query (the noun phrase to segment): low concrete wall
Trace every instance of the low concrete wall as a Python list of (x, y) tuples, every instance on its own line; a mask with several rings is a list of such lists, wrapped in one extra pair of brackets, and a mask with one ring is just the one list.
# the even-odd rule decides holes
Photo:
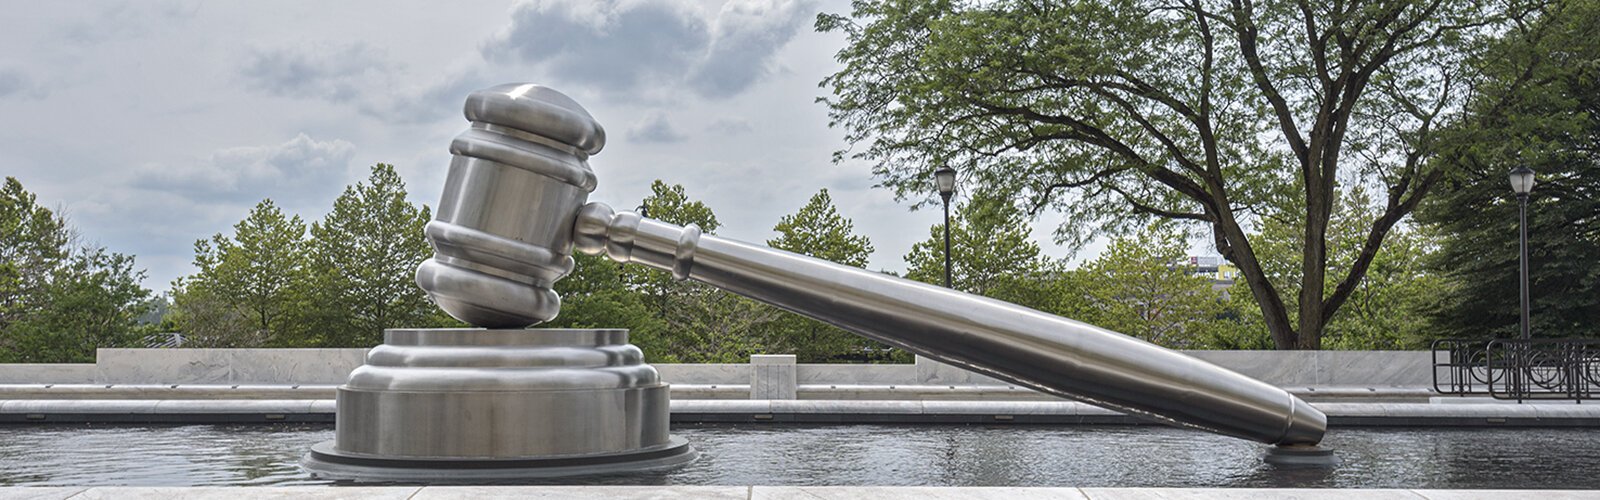
[(344, 382), (350, 372), (364, 363), (366, 349), (98, 349), (97, 354), (97, 382), (125, 384), (339, 384)]
[(1377, 387), (1432, 386), (1432, 353), (1428, 351), (1269, 351), (1270, 356), (1258, 351), (1183, 351), (1187, 354), (1277, 386), (1356, 386)]
[[(1221, 351), (1185, 350), (1186, 354), (1274, 385), (1299, 387), (1318, 386), (1406, 387), (1432, 386), (1433, 357), (1430, 351)], [(1008, 383), (918, 356), (915, 370), (917, 383), (932, 385), (1004, 385)]]
[(841, 384), (848, 385), (886, 385), (918, 383), (921, 378), (918, 371), (922, 362), (919, 358), (919, 364), (860, 364), (856, 365), (834, 364), (796, 364), (797, 383), (804, 385)]
[(686, 383), (712, 385), (732, 385), (749, 384), (752, 376), (751, 364), (652, 364), (657, 369), (663, 380), (672, 383)]
[(98, 382), (96, 364), (0, 364), (0, 383), (19, 384), (82, 384)]
[[(336, 385), (344, 382), (349, 372), (362, 364), (366, 349), (100, 349), (95, 364), (0, 365), (0, 384), (181, 384)], [(1185, 351), (1191, 355), (1280, 387), (1340, 386), (1377, 387), (1426, 387), (1432, 384), (1431, 353), (1424, 351)], [(812, 364), (782, 365), (793, 371), (795, 385), (860, 385), (1007, 386), (1005, 382), (919, 357), (915, 364), (891, 365), (834, 365)], [(751, 385), (754, 373), (750, 364), (656, 364), (664, 380), (670, 383), (705, 385)]]

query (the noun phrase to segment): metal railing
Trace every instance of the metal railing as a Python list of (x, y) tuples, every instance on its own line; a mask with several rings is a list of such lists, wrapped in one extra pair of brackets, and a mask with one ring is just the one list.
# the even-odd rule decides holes
[(1443, 339), (1432, 342), (1434, 390), (1442, 394), (1465, 395), (1484, 395), (1503, 400), (1592, 400), (1600, 390), (1600, 339)]

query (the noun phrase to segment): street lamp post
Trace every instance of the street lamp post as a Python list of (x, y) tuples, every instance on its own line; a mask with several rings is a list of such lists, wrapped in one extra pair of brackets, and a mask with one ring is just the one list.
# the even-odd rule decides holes
[(935, 177), (937, 188), (943, 200), (944, 218), (943, 230), (944, 234), (944, 284), (946, 288), (952, 288), (951, 269), (950, 221), (949, 203), (955, 188), (956, 171), (947, 165), (935, 171)]
[(1535, 182), (1533, 170), (1524, 165), (1516, 168), (1509, 172), (1509, 178), (1510, 182), (1519, 202), (1520, 236), (1519, 240), (1520, 254), (1520, 303), (1521, 307), (1520, 316), (1521, 338), (1526, 340), (1531, 338), (1530, 325), (1529, 260), (1526, 213), (1528, 196)]

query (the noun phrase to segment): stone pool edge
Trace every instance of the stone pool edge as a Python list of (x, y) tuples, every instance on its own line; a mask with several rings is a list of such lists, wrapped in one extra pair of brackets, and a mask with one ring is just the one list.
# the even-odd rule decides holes
[(1537, 496), (1544, 500), (1579, 499), (1600, 499), (1600, 491), (1574, 490), (1439, 490), (1417, 489), (1289, 489), (981, 487), (740, 486), (433, 486), (415, 487), (268, 486), (262, 487), (0, 487), (0, 500), (21, 500), (168, 499), (173, 498), (235, 500), (294, 498), (319, 499), (346, 498), (412, 500), (469, 498), (475, 500), (510, 498), (676, 499), (681, 498), (739, 500), (836, 499), (865, 498), (880, 500), (941, 498), (1122, 500), (1172, 498), (1194, 499), (1341, 498), (1374, 499), (1419, 499), (1435, 500), (1523, 498)]
[[(677, 423), (794, 423), (887, 424), (914, 423), (987, 424), (1126, 425), (1151, 423), (1143, 419), (1073, 401), (880, 401), (858, 400), (675, 400), (671, 402), (671, 419)], [(0, 400), (0, 423), (164, 423), (199, 424), (296, 422), (329, 423), (334, 421), (334, 400), (60, 400)], [(1507, 427), (1600, 427), (1600, 405), (1534, 404), (1330, 403), (1311, 403), (1327, 414), (1331, 427), (1412, 426)]]

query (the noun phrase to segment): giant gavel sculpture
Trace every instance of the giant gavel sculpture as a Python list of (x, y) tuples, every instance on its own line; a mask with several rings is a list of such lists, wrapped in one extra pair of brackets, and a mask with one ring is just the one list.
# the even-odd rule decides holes
[(531, 84), (507, 84), (472, 93), (464, 110), (472, 126), (451, 143), (453, 159), (436, 219), (425, 230), (437, 253), (418, 268), (417, 281), (448, 314), (485, 330), (392, 330), (339, 392), (336, 441), (318, 445), (304, 463), (325, 476), (376, 479), (418, 476), (426, 471), (449, 470), (454, 478), (554, 475), (670, 466), (693, 458), (692, 446), (667, 434), (667, 387), (618, 330), (521, 330), (556, 316), (560, 305), (551, 285), (573, 269), (572, 249), (666, 271), (798, 313), (927, 357), (1048, 393), (1170, 423), (1276, 445), (1293, 456), (1329, 456), (1315, 446), (1325, 433), (1326, 416), (1287, 391), (1165, 348), (1090, 325), (1012, 304), (760, 246), (706, 235), (696, 226), (680, 227), (585, 201), (597, 182), (586, 160), (604, 147), (604, 131), (581, 106), (557, 91)]

